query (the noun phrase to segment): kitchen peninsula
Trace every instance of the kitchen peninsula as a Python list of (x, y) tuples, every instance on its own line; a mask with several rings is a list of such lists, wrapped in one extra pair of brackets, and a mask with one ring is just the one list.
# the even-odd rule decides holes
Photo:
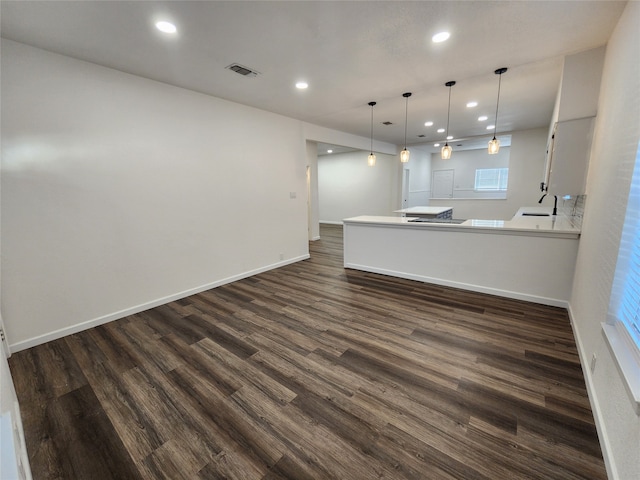
[(543, 214), (537, 206), (534, 217), (526, 215), (530, 209), (522, 209), (510, 220), (466, 220), (459, 224), (414, 222), (415, 217), (360, 216), (344, 219), (344, 267), (349, 268), (492, 294), (566, 308), (570, 296), (580, 234), (580, 230), (567, 217)]

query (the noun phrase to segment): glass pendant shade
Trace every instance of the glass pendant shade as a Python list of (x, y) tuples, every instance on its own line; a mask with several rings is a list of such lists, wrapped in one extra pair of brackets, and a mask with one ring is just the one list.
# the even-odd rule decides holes
[(409, 152), (406, 148), (402, 150), (400, 156), (401, 163), (406, 163), (409, 161), (410, 155), (410, 150)]
[(488, 153), (491, 154), (497, 154), (499, 151), (500, 145), (500, 141), (494, 136), (492, 140), (488, 142)]
[(451, 158), (452, 152), (452, 147), (447, 144), (445, 144), (445, 145), (441, 150), (441, 157), (443, 160), (447, 160)]
[(371, 152), (368, 157), (368, 166), (372, 167), (375, 166), (376, 162), (376, 155), (372, 152)]

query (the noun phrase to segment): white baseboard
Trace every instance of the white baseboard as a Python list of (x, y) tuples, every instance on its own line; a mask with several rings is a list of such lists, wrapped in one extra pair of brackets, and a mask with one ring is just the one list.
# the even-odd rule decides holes
[(603, 418), (598, 400), (593, 383), (593, 379), (588, 355), (580, 338), (570, 303), (567, 308), (572, 329), (578, 352), (587, 390), (589, 402), (594, 416), (595, 424), (599, 439), (608, 478), (612, 480), (619, 479), (612, 461), (610, 441), (604, 426)]
[(248, 277), (310, 258), (310, 254), (306, 254), (291, 259), (285, 260), (269, 265), (235, 275), (203, 285), (147, 302), (99, 317), (92, 319), (67, 327), (60, 329), (19, 342), (10, 344), (10, 351), (13, 353), (23, 350), (79, 332), (131, 315), (217, 287), (237, 281)]
[(326, 221), (322, 220), (318, 222), (321, 224), (338, 225), (343, 225), (343, 222), (341, 221)]
[(319, 236), (315, 236), (310, 239), (312, 241), (317, 241), (321, 239), (321, 237)]
[(520, 300), (557, 307), (568, 308), (568, 302), (564, 300), (544, 297), (527, 294), (477, 285), (458, 282), (420, 275), (360, 265), (345, 263), (343, 267), (401, 278), (456, 288)]

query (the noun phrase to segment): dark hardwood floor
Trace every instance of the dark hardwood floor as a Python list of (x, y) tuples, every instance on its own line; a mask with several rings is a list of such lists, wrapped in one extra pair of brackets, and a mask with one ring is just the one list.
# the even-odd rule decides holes
[(606, 474), (576, 348), (566, 310), (345, 269), (342, 268), (342, 227), (323, 226), (320, 241), (311, 243), (311, 259), (249, 278), (12, 355), (10, 364), (21, 405), (28, 448), (34, 479), (345, 479), (354, 480), (377, 479), (606, 479)]

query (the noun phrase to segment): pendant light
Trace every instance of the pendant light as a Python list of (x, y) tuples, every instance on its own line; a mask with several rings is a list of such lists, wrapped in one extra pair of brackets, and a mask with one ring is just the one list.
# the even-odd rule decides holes
[(494, 135), (492, 140), (488, 144), (488, 154), (497, 154), (499, 151), (500, 143), (496, 136), (497, 126), (498, 110), (500, 94), (501, 80), (501, 75), (507, 71), (507, 67), (503, 67), (494, 71), (495, 74), (499, 75), (499, 83), (497, 99), (496, 108), (496, 113), (494, 125)]
[[(448, 141), (446, 138), (445, 144), (441, 150), (441, 157), (443, 160), (447, 160), (451, 158), (452, 152), (452, 147), (448, 145)], [(449, 122), (450, 116), (450, 109), (451, 91), (451, 87), (457, 83), (454, 81), (450, 81), (445, 83), (445, 84), (449, 89), (448, 112), (447, 118), (446, 137), (448, 137)]]
[(373, 108), (376, 104), (377, 103), (373, 101), (368, 103), (368, 104), (371, 108), (371, 148), (370, 153), (368, 157), (368, 166), (372, 167), (375, 166), (376, 162), (376, 156), (373, 152)]
[(408, 108), (408, 99), (412, 94), (408, 92), (401, 95), (406, 99), (405, 110), (405, 137), (404, 148), (401, 152), (400, 159), (402, 163), (406, 163), (409, 161), (410, 153), (406, 147), (407, 128)]

